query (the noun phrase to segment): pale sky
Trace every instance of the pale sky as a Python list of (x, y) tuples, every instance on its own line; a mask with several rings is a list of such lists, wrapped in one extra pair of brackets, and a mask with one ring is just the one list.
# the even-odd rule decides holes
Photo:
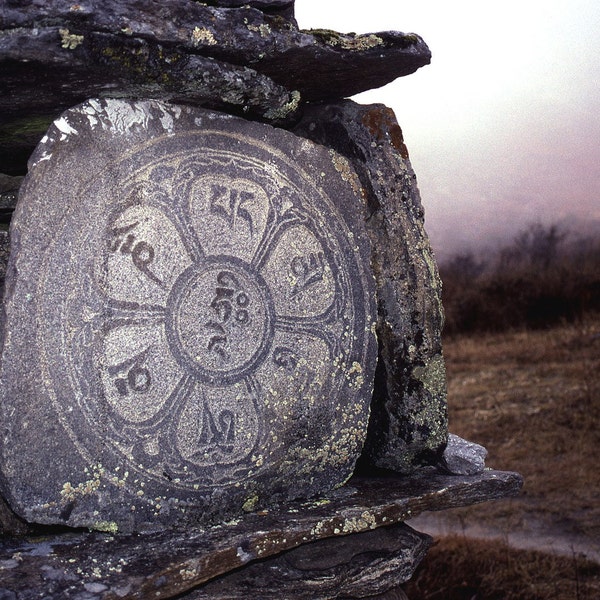
[(578, 222), (567, 225), (572, 229), (600, 222), (600, 0), (505, 0), (491, 3), (480, 0), (414, 0), (410, 2), (383, 0), (296, 0), (296, 17), (301, 28), (328, 28), (343, 32), (368, 33), (385, 30), (419, 33), (430, 47), (433, 55), (431, 64), (380, 89), (374, 90), (353, 98), (361, 103), (382, 102), (393, 108), (404, 133), (426, 212), (426, 227), (437, 255), (509, 238), (532, 221), (551, 223), (578, 218)]

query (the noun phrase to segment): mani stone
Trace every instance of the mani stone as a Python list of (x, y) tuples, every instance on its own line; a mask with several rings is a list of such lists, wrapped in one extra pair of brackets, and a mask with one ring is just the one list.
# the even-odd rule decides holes
[(333, 148), (348, 158), (357, 172), (366, 195), (365, 221), (372, 244), (372, 264), (376, 280), (378, 305), (377, 331), (379, 354), (368, 436), (361, 461), (366, 467), (374, 466), (406, 473), (420, 466), (440, 463), (447, 440), (448, 429), (445, 370), (441, 341), (443, 314), (441, 299), (441, 284), (434, 256), (424, 226), (424, 213), (416, 180), (400, 128), (391, 109), (382, 105), (361, 105), (348, 100), (324, 105), (307, 106), (303, 119), (295, 129), (296, 133)]
[(90, 100), (56, 119), (31, 158), (11, 225), (11, 253), (6, 276), (1, 374), (0, 490), (15, 512), (29, 522), (80, 526), (113, 531), (138, 531), (190, 523), (209, 523), (290, 499), (310, 497), (343, 484), (351, 474), (365, 439), (376, 359), (374, 285), (369, 263), (369, 241), (362, 224), (361, 188), (347, 160), (336, 153), (284, 131), (215, 112), (151, 101), (104, 100)]

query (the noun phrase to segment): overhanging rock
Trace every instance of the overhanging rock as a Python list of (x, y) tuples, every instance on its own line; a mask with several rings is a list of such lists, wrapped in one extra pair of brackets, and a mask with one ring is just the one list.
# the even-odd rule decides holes
[(281, 125), (289, 124), (299, 117), (302, 102), (345, 97), (389, 82), (429, 63), (431, 53), (419, 35), (392, 32), (361, 35), (299, 30), (291, 14), (293, 2), (254, 1), (241, 7), (239, 2), (214, 2), (216, 7), (193, 1), (90, 0), (81, 4), (60, 0), (16, 4), (8, 0), (0, 0), (0, 162), (4, 173), (23, 174), (27, 158), (53, 119), (66, 109), (91, 97), (147, 97), (199, 105)]

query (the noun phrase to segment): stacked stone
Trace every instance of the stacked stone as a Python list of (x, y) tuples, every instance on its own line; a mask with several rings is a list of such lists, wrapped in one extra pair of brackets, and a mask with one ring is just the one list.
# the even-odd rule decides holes
[[(108, 568), (102, 583), (78, 581), (67, 564), (35, 557), (26, 568), (55, 572), (51, 583), (31, 587), (19, 564), (4, 560), (21, 599), (38, 593), (75, 594), (83, 582), (89, 595), (126, 597), (148, 587), (165, 599), (189, 591), (190, 598), (227, 597), (253, 589), (262, 596), (331, 597), (377, 594), (408, 579), (427, 549), (429, 539), (401, 524), (410, 514), (516, 493), (521, 481), (517, 475), (483, 471), (484, 450), (452, 436), (448, 445), (445, 374), (440, 337), (443, 322), (438, 271), (424, 228), (423, 208), (400, 128), (391, 109), (381, 105), (362, 106), (344, 98), (411, 73), (430, 62), (430, 52), (420, 36), (392, 31), (361, 35), (297, 28), (293, 0), (143, 0), (36, 1), (24, 4), (0, 0), (0, 196), (2, 214), (9, 216), (19, 187), (19, 199), (8, 235), (0, 236), (0, 260), (6, 273), (0, 373), (0, 493), (0, 531), (16, 535), (31, 531), (31, 523), (67, 525), (114, 533), (160, 532), (165, 549), (144, 567), (145, 581), (130, 574), (109, 574), (109, 559), (92, 548), (89, 559)], [(140, 567), (136, 538), (116, 538), (115, 551)], [(229, 576), (227, 571), (282, 552), (279, 557)], [(196, 527), (199, 553), (194, 559), (185, 528)], [(4, 545), (0, 557), (21, 553), (20, 544)], [(380, 559), (364, 554), (373, 544), (381, 550)], [(382, 469), (399, 475), (381, 478)]]
[[(423, 224), (423, 209), (401, 131), (390, 108), (377, 105), (364, 108), (351, 102), (329, 102), (383, 84), (429, 63), (430, 53), (421, 37), (395, 32), (362, 35), (299, 30), (293, 16), (293, 2), (258, 2), (213, 2), (214, 6), (186, 1), (157, 4), (145, 2), (90, 2), (82, 4), (55, 1), (14, 8), (10, 1), (2, 7), (0, 47), (5, 85), (12, 93), (2, 94), (2, 127), (13, 132), (20, 121), (53, 118), (64, 108), (90, 96), (148, 96), (214, 108), (287, 127), (343, 154), (357, 171), (365, 200), (364, 215), (372, 247), (372, 264), (377, 284), (379, 359), (370, 428), (363, 463), (408, 472), (420, 465), (436, 463), (446, 442), (445, 380), (440, 338), (442, 319), (439, 278)], [(0, 159), (4, 171), (22, 170), (22, 165), (12, 167), (8, 158), (31, 153), (25, 136), (13, 136)]]
[(199, 3), (186, 1), (157, 4), (145, 2), (89, 2), (82, 4), (54, 1), (16, 8), (4, 0), (0, 20), (0, 56), (7, 93), (0, 96), (0, 130), (10, 141), (0, 149), (0, 163), (4, 172), (22, 171), (23, 163), (13, 164), (22, 155), (28, 156), (43, 132), (34, 130), (70, 106), (91, 96), (147, 96), (215, 108), (280, 125), (294, 126), (297, 133), (336, 149), (350, 160), (359, 175), (366, 198), (365, 218), (373, 245), (373, 264), (378, 286), (378, 337), (381, 347), (368, 455), (377, 466), (409, 471), (416, 465), (435, 461), (445, 442), (446, 423), (443, 362), (440, 341), (442, 318), (438, 276), (423, 224), (423, 209), (401, 131), (391, 110), (382, 106), (360, 107), (348, 102), (316, 106), (384, 84), (429, 63), (431, 53), (419, 35), (394, 32), (362, 35), (299, 30), (293, 16), (293, 1)]
[(123, 0), (88, 0), (79, 4), (66, 0), (48, 0), (24, 3), (0, 0), (0, 64), (2, 71), (0, 106), (0, 164), (6, 174), (20, 174), (27, 158), (53, 119), (66, 109), (91, 97), (153, 98), (211, 108), (278, 125), (289, 125), (297, 120), (305, 103), (334, 100), (379, 87), (430, 62), (430, 50), (418, 35), (394, 32), (360, 35), (321, 30), (301, 31), (293, 18), (293, 1), (218, 1), (203, 3), (192, 0)]

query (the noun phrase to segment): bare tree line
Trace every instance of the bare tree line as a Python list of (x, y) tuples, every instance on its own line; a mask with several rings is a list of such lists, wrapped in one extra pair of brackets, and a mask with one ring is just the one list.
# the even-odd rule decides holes
[(443, 298), (446, 315), (446, 333), (477, 331), (497, 331), (506, 329), (527, 327), (536, 328), (550, 326), (562, 321), (570, 322), (588, 315), (600, 312), (600, 235), (583, 236), (554, 224), (532, 223), (522, 230), (508, 243), (497, 250), (477, 253), (470, 251), (456, 254), (440, 264), (440, 272), (443, 283)]

